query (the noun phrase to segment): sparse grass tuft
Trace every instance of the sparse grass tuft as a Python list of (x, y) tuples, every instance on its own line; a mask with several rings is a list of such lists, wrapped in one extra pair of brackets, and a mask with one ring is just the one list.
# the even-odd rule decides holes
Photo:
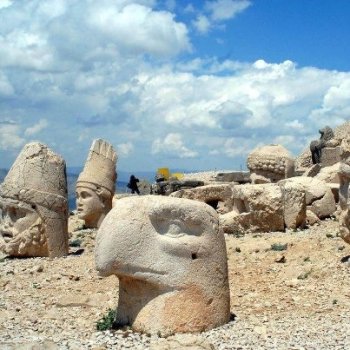
[(288, 243), (285, 244), (275, 243), (271, 245), (271, 250), (276, 251), (282, 251), (287, 250), (288, 244)]

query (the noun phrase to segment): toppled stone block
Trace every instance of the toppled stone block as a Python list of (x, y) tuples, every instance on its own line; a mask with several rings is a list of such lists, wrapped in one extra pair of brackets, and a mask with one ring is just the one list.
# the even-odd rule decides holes
[(282, 194), (280, 187), (276, 184), (267, 184), (251, 185), (248, 184), (244, 185), (235, 185), (232, 190), (233, 204), (233, 210), (226, 214), (220, 216), (220, 221), (223, 227), (224, 232), (229, 233), (233, 233), (246, 231), (251, 232), (261, 232), (284, 231), (284, 210)]
[(319, 180), (315, 178), (300, 176), (302, 177), (295, 177), (280, 181), (280, 185), (284, 185), (287, 183), (296, 183), (300, 184), (303, 188), (305, 192), (305, 196), (306, 204), (307, 208), (316, 214), (318, 218), (322, 219), (330, 216), (334, 213), (336, 209), (336, 205), (334, 197), (330, 188), (324, 181)]
[(208, 185), (191, 189), (185, 189), (175, 192), (170, 195), (171, 197), (184, 198), (200, 201), (205, 203), (213, 207), (219, 214), (223, 214), (228, 212), (232, 210), (232, 187), (227, 184), (219, 184), (217, 185)]
[(282, 191), (283, 202), (284, 210), (284, 217), (285, 227), (290, 229), (294, 229), (305, 226), (306, 221), (306, 201), (304, 187), (298, 183), (288, 182), (278, 183)]

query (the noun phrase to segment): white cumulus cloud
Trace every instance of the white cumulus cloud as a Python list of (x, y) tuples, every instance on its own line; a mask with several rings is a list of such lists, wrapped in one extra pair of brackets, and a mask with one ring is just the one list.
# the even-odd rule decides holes
[(181, 135), (177, 133), (170, 133), (163, 139), (158, 138), (153, 142), (152, 149), (152, 154), (159, 154), (159, 153), (172, 156), (172, 157), (183, 158), (194, 158), (199, 154), (196, 152), (191, 150), (185, 146)]
[(25, 134), (26, 136), (30, 136), (34, 135), (38, 133), (44, 129), (48, 126), (48, 121), (45, 119), (41, 119), (34, 125), (30, 127), (29, 127), (25, 130)]
[(11, 150), (15, 150), (22, 146), (26, 141), (21, 135), (21, 131), (19, 126), (17, 125), (13, 125), (9, 124), (1, 125), (0, 123), (0, 150), (5, 151)]
[(134, 146), (131, 142), (127, 142), (127, 143), (118, 144), (116, 149), (118, 156), (125, 157), (129, 156), (133, 151), (134, 150)]
[(245, 10), (251, 5), (251, 1), (245, 0), (216, 0), (214, 1), (206, 1), (205, 6), (206, 10), (210, 12), (210, 15), (213, 21), (221, 21), (230, 19), (235, 17), (239, 13)]

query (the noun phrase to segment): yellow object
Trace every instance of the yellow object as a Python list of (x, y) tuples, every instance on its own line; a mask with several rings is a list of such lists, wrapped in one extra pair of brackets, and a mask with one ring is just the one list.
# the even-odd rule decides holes
[(161, 174), (164, 178), (166, 180), (168, 180), (170, 176), (170, 173), (169, 168), (158, 168), (157, 173), (157, 174)]
[(174, 177), (178, 180), (180, 180), (184, 178), (184, 174), (182, 173), (173, 173), (172, 172), (171, 177)]

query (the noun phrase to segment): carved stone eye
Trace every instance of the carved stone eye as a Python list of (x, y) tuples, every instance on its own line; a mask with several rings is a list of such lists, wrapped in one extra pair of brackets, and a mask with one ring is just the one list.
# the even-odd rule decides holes
[(204, 229), (200, 221), (196, 220), (186, 213), (180, 211), (176, 212), (165, 208), (154, 211), (150, 216), (150, 219), (152, 224), (157, 232), (162, 235), (174, 238), (178, 238), (187, 235), (196, 236), (200, 236)]

